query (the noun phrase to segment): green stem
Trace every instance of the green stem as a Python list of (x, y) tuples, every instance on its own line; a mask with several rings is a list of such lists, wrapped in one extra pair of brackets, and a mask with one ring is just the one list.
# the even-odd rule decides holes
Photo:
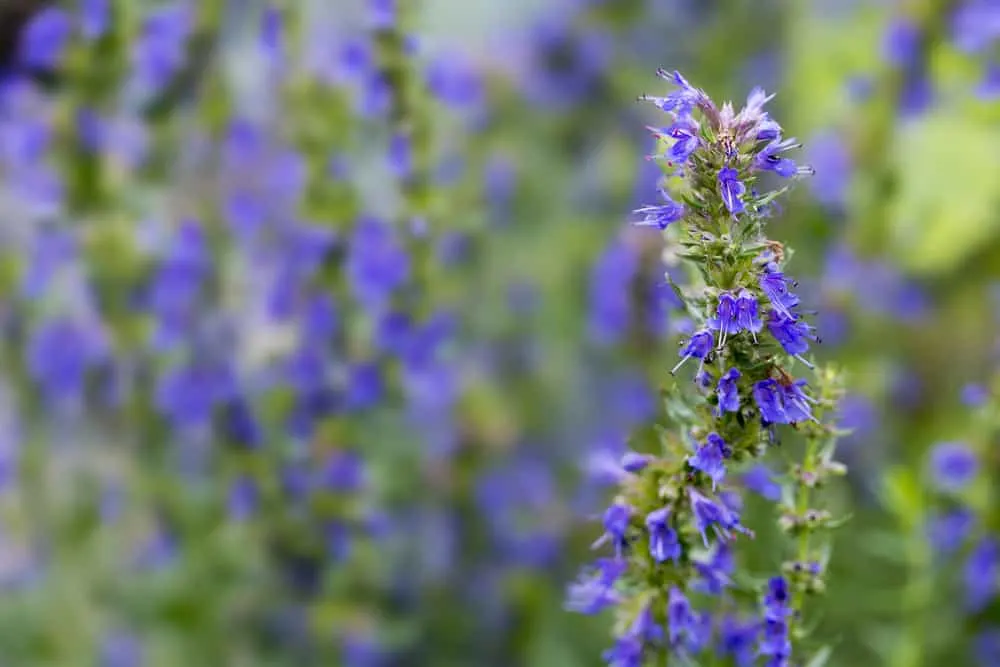
[(926, 634), (926, 611), (933, 592), (932, 580), (928, 573), (930, 563), (923, 532), (918, 525), (910, 526), (910, 537), (907, 550), (910, 573), (902, 594), (901, 610), (907, 619), (902, 641), (897, 642), (888, 667), (920, 667), (924, 652), (924, 638)]
[[(889, 66), (876, 78), (865, 119), (854, 138), (854, 163), (864, 166), (867, 176), (858, 183), (863, 189), (861, 203), (850, 230), (854, 245), (863, 253), (878, 253), (885, 245), (889, 231), (887, 224), (889, 207), (892, 201), (891, 193), (896, 187), (896, 174), (891, 159), (900, 102), (906, 81), (904, 72), (897, 67)], [(917, 58), (925, 67), (934, 50), (945, 37), (948, 24), (947, 18), (956, 4), (956, 0), (914, 0), (909, 14), (919, 33)]]

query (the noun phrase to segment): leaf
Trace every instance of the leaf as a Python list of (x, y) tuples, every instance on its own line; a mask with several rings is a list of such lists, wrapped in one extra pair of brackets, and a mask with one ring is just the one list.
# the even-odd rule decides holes
[(834, 530), (845, 526), (853, 517), (853, 513), (848, 513), (838, 518), (832, 519), (824, 523), (824, 527), (830, 530)]
[(785, 126), (796, 128), (796, 134), (803, 136), (838, 123), (850, 112), (850, 98), (845, 93), (845, 85), (853, 77), (877, 70), (880, 63), (878, 48), (885, 18), (885, 10), (876, 6), (868, 6), (832, 17), (830, 11), (817, 8), (816, 3), (788, 3), (790, 29), (788, 33), (787, 81), (778, 102), (784, 105)]
[(814, 655), (806, 665), (806, 667), (824, 667), (827, 663), (832, 654), (832, 648), (829, 646), (824, 646)]
[(991, 166), (1000, 152), (1000, 132), (994, 124), (974, 121), (947, 109), (941, 109), (900, 128), (893, 157), (899, 180), (899, 192), (889, 209), (890, 251), (904, 268), (917, 273), (936, 274), (955, 269), (973, 253), (996, 238), (1000, 225), (996, 211), (1000, 203), (1000, 182)]
[(923, 509), (922, 490), (916, 475), (913, 471), (901, 466), (897, 466), (886, 473), (882, 494), (883, 502), (906, 526), (911, 527), (920, 522)]

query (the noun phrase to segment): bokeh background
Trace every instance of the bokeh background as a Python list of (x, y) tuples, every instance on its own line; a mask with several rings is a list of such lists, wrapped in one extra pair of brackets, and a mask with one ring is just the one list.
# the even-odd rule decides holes
[[(787, 270), (798, 277), (823, 339), (818, 355), (845, 368), (850, 391), (840, 411), (849, 475), (833, 496), (854, 518), (838, 531), (826, 595), (815, 603), (818, 633), (836, 647), (829, 665), (975, 665), (982, 628), (1000, 622), (1000, 608), (969, 616), (960, 595), (961, 554), (942, 554), (927, 531), (939, 503), (926, 484), (925, 453), (939, 441), (968, 440), (983, 448), (986, 473), (973, 504), (995, 530), (1000, 506), (989, 493), (1000, 476), (997, 433), (969, 416), (993, 383), (1000, 304), (1000, 6), (993, 0), (398, 0), (394, 21), (382, 21), (386, 3), (373, 0), (2, 1), (0, 14), (0, 665), (62, 667), (375, 665), (583, 667), (600, 665), (612, 621), (565, 612), (564, 590), (588, 555), (614, 466), (630, 433), (648, 428), (685, 324), (664, 281), (660, 236), (628, 225), (631, 210), (653, 199), (659, 172), (645, 126), (663, 122), (635, 97), (663, 90), (656, 68), (678, 69), (717, 99), (741, 101), (755, 84), (777, 92), (772, 113), (801, 142), (817, 176), (800, 184), (771, 223), (770, 235), (795, 250)], [(750, 504), (752, 556), (763, 572), (781, 562), (771, 508)]]

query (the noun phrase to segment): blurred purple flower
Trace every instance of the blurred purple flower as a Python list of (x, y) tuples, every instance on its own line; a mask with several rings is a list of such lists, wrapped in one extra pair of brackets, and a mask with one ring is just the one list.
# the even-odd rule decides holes
[(967, 560), (963, 572), (966, 603), (970, 611), (975, 613), (980, 611), (996, 598), (1000, 584), (1000, 543), (994, 537), (986, 537), (974, 547)]
[(958, 48), (969, 53), (984, 51), (1000, 39), (1000, 5), (994, 0), (965, 0), (957, 5), (952, 18), (952, 30), (953, 38)]
[(159, 93), (170, 81), (185, 63), (187, 56), (187, 42), (195, 26), (195, 13), (185, 0), (177, 0), (174, 2), (159, 6), (149, 11), (143, 19), (139, 34), (132, 47), (132, 62), (134, 75), (138, 83), (144, 90), (154, 94)]
[(982, 81), (977, 89), (977, 95), (982, 99), (988, 101), (994, 101), (1000, 98), (1000, 62), (991, 62), (986, 65)]
[(234, 521), (239, 522), (247, 520), (255, 513), (259, 500), (259, 490), (256, 482), (250, 477), (241, 475), (230, 484), (228, 500), (228, 516)]
[(143, 655), (141, 642), (134, 635), (120, 631), (115, 631), (106, 635), (101, 645), (99, 667), (141, 667)]
[(778, 483), (774, 481), (774, 475), (771, 470), (761, 463), (753, 466), (741, 476), (742, 481), (745, 487), (766, 499), (775, 502), (779, 501), (781, 494), (781, 487)]
[(59, 65), (72, 33), (72, 17), (65, 10), (55, 7), (46, 7), (33, 16), (23, 30), (19, 46), (20, 62), (29, 68), (47, 70), (54, 69)]
[(883, 57), (893, 66), (899, 68), (908, 66), (916, 56), (919, 45), (920, 33), (918, 26), (906, 17), (898, 16), (891, 19), (885, 31), (883, 46)]
[(986, 404), (990, 396), (990, 392), (989, 388), (981, 384), (973, 383), (964, 385), (961, 391), (961, 399), (963, 404), (969, 407), (980, 407)]
[(155, 391), (155, 405), (160, 414), (168, 420), (178, 430), (199, 430), (209, 426), (214, 411), (234, 396), (236, 391), (235, 378), (227, 365), (218, 363), (193, 363), (189, 362), (166, 370), (158, 379)]
[(936, 487), (944, 491), (957, 492), (967, 486), (977, 474), (979, 465), (978, 459), (974, 451), (966, 443), (954, 442), (937, 444), (930, 453), (930, 475)]
[(815, 175), (807, 181), (817, 202), (829, 207), (840, 207), (844, 205), (853, 170), (850, 153), (843, 137), (831, 130), (817, 135), (806, 146), (807, 161), (815, 168)]
[(927, 534), (928, 540), (937, 553), (945, 556), (950, 555), (958, 551), (969, 536), (976, 521), (976, 516), (971, 510), (963, 507), (943, 513), (935, 514), (928, 519), (927, 526)]
[(347, 262), (346, 273), (355, 299), (371, 313), (378, 312), (388, 306), (391, 295), (408, 280), (410, 272), (409, 257), (387, 224), (373, 217), (364, 217), (357, 223), (350, 245), (350, 254)]
[(589, 332), (592, 340), (602, 345), (611, 345), (617, 343), (626, 333), (630, 324), (632, 307), (631, 298), (631, 284), (639, 268), (639, 259), (632, 247), (619, 240), (613, 240), (598, 258), (592, 270), (590, 281)]
[(428, 88), (435, 97), (446, 105), (458, 109), (477, 108), (483, 101), (485, 93), (481, 76), (465, 58), (455, 54), (443, 54), (433, 59), (427, 66), (425, 75)]
[(45, 398), (53, 404), (68, 403), (79, 403), (83, 398), (87, 373), (107, 357), (107, 342), (97, 324), (70, 317), (57, 317), (40, 322), (31, 333), (25, 353), (29, 375), (38, 384)]
[(181, 224), (154, 273), (148, 289), (147, 306), (155, 318), (158, 326), (156, 337), (158, 343), (168, 345), (173, 343), (192, 326), (202, 295), (202, 291), (211, 271), (212, 259), (200, 226), (195, 221), (186, 221)]
[(978, 667), (1000, 667), (1000, 628), (994, 626), (982, 631), (974, 640), (973, 645)]

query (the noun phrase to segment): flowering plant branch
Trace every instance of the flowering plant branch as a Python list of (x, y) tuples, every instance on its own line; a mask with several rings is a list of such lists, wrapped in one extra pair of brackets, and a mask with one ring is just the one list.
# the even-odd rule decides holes
[[(764, 224), (785, 188), (762, 193), (756, 188), (767, 171), (791, 180), (813, 172), (785, 155), (799, 144), (783, 137), (781, 128), (763, 109), (771, 97), (756, 88), (738, 113), (729, 103), (719, 106), (677, 73), (658, 73), (677, 88), (664, 97), (641, 97), (670, 115), (671, 125), (651, 130), (661, 143), (667, 173), (659, 204), (638, 208), (639, 224), (663, 229), (680, 247), (677, 254), (693, 268), (690, 282), (682, 288), (668, 276), (695, 325), (671, 374), (697, 361), (693, 384), (672, 382), (666, 389), (666, 415), (676, 430), (660, 429), (661, 455), (629, 452), (622, 461), (622, 489), (603, 516), (604, 533), (594, 546), (610, 546), (613, 555), (601, 559), (570, 589), (568, 608), (590, 614), (615, 606), (619, 612), (615, 645), (604, 656), (615, 667), (638, 667), (703, 656), (718, 635), (717, 654), (746, 666), (763, 656), (769, 665), (791, 665), (805, 632), (800, 619), (805, 593), (821, 591), (827, 552), (812, 536), (839, 523), (827, 512), (812, 507), (812, 489), (844, 469), (831, 458), (838, 431), (820, 420), (836, 403), (840, 387), (835, 371), (817, 371), (813, 389), (792, 374), (793, 364), (815, 371), (806, 354), (817, 339), (782, 268), (788, 256), (782, 245), (765, 237)], [(731, 471), (761, 457), (777, 445), (783, 424), (800, 432), (807, 442), (805, 459), (789, 472), (787, 485), (779, 491), (767, 472), (744, 476), (743, 485), (781, 501), (781, 526), (796, 539), (795, 557), (764, 587), (763, 606), (747, 616), (730, 593), (751, 588), (737, 571), (735, 541), (753, 536), (741, 518), (741, 501)]]

